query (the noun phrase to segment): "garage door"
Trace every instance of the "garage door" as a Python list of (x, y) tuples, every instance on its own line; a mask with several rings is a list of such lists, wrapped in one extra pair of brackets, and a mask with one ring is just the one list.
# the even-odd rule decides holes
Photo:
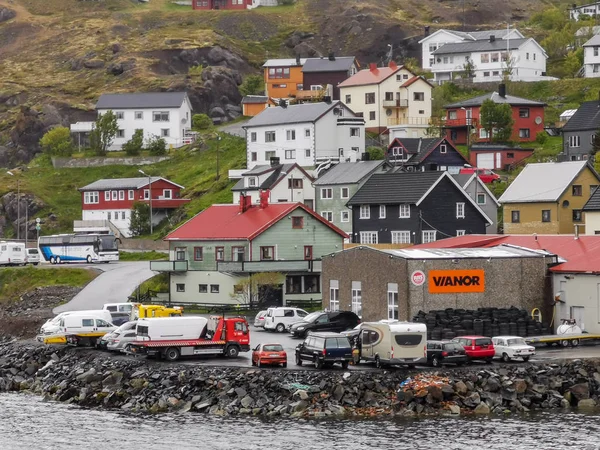
[(480, 168), (490, 169), (494, 169), (494, 155), (491, 153), (487, 154), (478, 154), (477, 157), (477, 167)]

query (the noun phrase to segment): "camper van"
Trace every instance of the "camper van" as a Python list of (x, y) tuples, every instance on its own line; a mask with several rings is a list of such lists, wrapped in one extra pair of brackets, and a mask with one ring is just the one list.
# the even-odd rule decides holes
[(27, 257), (26, 253), (25, 244), (23, 243), (4, 241), (0, 241), (0, 265), (25, 265), (27, 261), (26, 257)]
[(55, 333), (43, 336), (41, 340), (45, 343), (66, 343), (74, 345), (85, 344), (95, 346), (97, 339), (108, 333), (113, 331), (117, 328), (110, 322), (100, 318), (95, 314), (88, 313), (84, 314), (72, 314), (64, 316), (60, 319), (58, 324), (59, 328)]
[(110, 311), (104, 310), (87, 310), (85, 311), (69, 311), (58, 314), (57, 316), (45, 322), (42, 326), (40, 330), (40, 335), (56, 334), (54, 333), (60, 332), (61, 328), (60, 321), (64, 318), (72, 315), (77, 316), (86, 315), (105, 320), (107, 322), (112, 323), (112, 316)]
[(413, 365), (427, 363), (427, 332), (426, 325), (421, 323), (403, 322), (395, 320), (382, 320), (378, 322), (362, 323), (359, 342), (360, 359), (369, 362), (374, 362), (378, 368), (389, 365)]

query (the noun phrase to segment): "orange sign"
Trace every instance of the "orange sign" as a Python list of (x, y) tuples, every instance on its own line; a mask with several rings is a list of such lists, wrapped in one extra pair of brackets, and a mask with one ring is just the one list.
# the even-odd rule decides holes
[(484, 292), (485, 286), (484, 270), (477, 269), (471, 270), (431, 270), (428, 274), (428, 278), (429, 292), (441, 294), (448, 293), (473, 293)]

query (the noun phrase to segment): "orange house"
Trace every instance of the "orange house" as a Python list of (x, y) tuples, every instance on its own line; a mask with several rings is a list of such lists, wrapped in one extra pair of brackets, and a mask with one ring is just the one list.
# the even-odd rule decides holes
[(303, 89), (303, 77), (302, 68), (306, 60), (299, 58), (293, 59), (273, 59), (267, 60), (263, 66), (264, 70), (265, 95), (270, 98), (284, 98), (295, 97), (297, 92)]
[(266, 96), (256, 95), (250, 95), (243, 97), (241, 104), (242, 104), (242, 112), (243, 116), (247, 116), (251, 117), (255, 116), (261, 112), (268, 107), (277, 106), (277, 104), (270, 98)]

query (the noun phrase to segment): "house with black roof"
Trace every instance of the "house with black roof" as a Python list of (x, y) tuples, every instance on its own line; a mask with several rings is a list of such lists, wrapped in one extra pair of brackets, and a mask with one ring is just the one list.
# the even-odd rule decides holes
[(297, 99), (301, 100), (312, 99), (319, 95), (329, 84), (332, 88), (331, 93), (332, 100), (340, 100), (340, 92), (338, 85), (353, 75), (359, 70), (360, 66), (355, 57), (351, 56), (345, 57), (337, 57), (331, 52), (328, 57), (314, 58), (308, 58), (302, 67), (303, 81), (303, 89), (297, 92)]
[(563, 138), (563, 155), (559, 155), (561, 160), (574, 161), (587, 159), (591, 153), (593, 148), (593, 144), (600, 127), (600, 100), (583, 102), (579, 108), (562, 128), (561, 130)]
[(396, 244), (401, 245), (426, 243), (449, 237), (470, 234), (486, 234), (486, 228), (494, 223), (451, 175), (446, 171), (432, 171), (428, 172), (401, 172), (373, 174), (347, 203), (352, 208), (353, 242), (364, 244)]
[(585, 234), (590, 235), (600, 235), (600, 189), (596, 187), (592, 192), (591, 196), (582, 209), (585, 226)]
[(468, 162), (447, 138), (395, 138), (388, 147), (386, 155), (387, 160), (400, 171), (440, 171), (447, 170), (451, 173), (458, 173)]

